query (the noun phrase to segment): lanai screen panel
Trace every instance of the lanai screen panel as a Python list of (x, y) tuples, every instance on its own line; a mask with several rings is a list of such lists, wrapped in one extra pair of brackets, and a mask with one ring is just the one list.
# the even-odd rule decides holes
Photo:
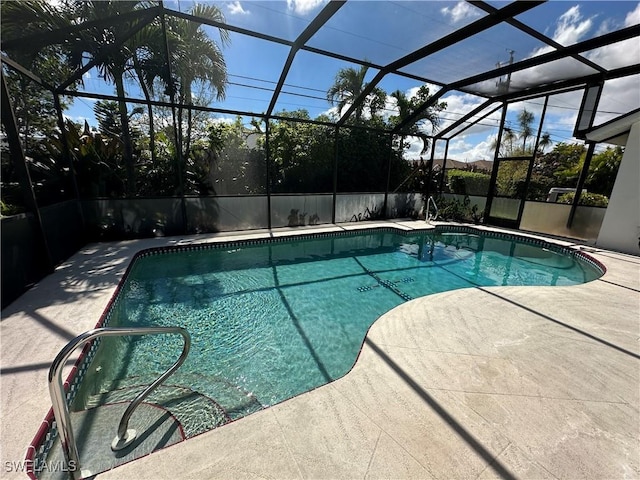
[[(353, 94), (359, 90), (376, 75), (377, 69), (367, 68), (360, 65), (302, 50), (297, 52), (275, 106), (274, 114), (280, 114), (284, 111), (307, 110), (310, 119), (316, 119), (320, 117), (325, 120), (337, 121), (341, 114), (345, 112), (354, 99)], [(336, 95), (334, 105), (328, 100), (328, 92), (335, 83), (341, 70), (347, 70), (357, 73), (363, 69), (367, 70), (358, 88), (352, 89), (344, 95)], [(344, 107), (339, 111), (340, 98), (344, 98)], [(366, 108), (362, 115), (367, 115)]]
[(544, 34), (561, 45), (568, 46), (590, 39), (596, 38), (607, 33), (639, 23), (640, 18), (640, 8), (638, 2), (620, 1), (592, 1), (570, 2), (555, 2), (551, 1), (538, 6), (534, 9), (518, 15), (516, 19)]
[[(465, 112), (460, 110), (448, 112), (445, 111), (443, 115), (443, 127), (439, 130), (443, 133), (442, 138), (454, 138), (458, 135), (464, 133), (467, 135), (475, 133), (480, 130), (485, 131), (485, 127), (498, 128), (501, 114), (500, 104), (491, 103), (476, 114), (472, 116), (458, 125), (450, 129), (448, 128), (461, 119)], [(475, 99), (470, 94), (464, 99), (470, 102), (465, 105), (465, 110), (472, 110), (478, 107), (485, 102), (481, 101), (471, 103), (469, 100)], [(455, 107), (456, 101), (462, 100), (463, 95), (455, 95), (450, 98), (451, 105)]]
[(595, 63), (609, 70), (636, 65), (640, 65), (640, 43), (637, 38), (634, 38), (618, 42), (585, 52), (584, 56)]
[[(417, 100), (413, 100), (419, 93), (421, 88), (424, 93), (428, 90), (429, 95), (433, 95), (441, 89), (441, 86), (423, 82), (395, 74), (390, 73), (383, 77), (377, 87), (386, 92), (387, 98), (384, 108), (381, 113), (382, 117), (390, 126), (394, 126), (400, 123), (406, 113), (400, 109), (399, 104), (409, 102), (410, 108), (414, 108), (418, 105)], [(425, 133), (429, 135), (434, 133), (430, 125), (420, 120), (417, 124), (418, 131)], [(441, 121), (441, 127), (443, 122), (442, 118), (446, 110), (440, 115)], [(415, 153), (415, 148), (411, 147), (410, 151)]]
[(594, 125), (599, 125), (615, 118), (619, 116), (640, 108), (640, 74), (606, 81), (603, 88), (597, 112), (594, 121)]
[(317, 10), (299, 8), (291, 2), (281, 1), (200, 1), (194, 2), (185, 2), (165, 1), (165, 7), (184, 12), (190, 6), (195, 3), (207, 6), (212, 5), (218, 8), (224, 16), (226, 24), (255, 32), (259, 34), (272, 36), (293, 42), (302, 31), (306, 28), (317, 13)]
[(489, 96), (508, 94), (523, 91), (530, 88), (545, 85), (551, 85), (556, 82), (564, 80), (576, 79), (585, 76), (597, 74), (598, 71), (571, 57), (568, 57), (514, 72), (509, 75), (504, 75), (481, 82), (470, 85), (465, 89)]
[(510, 62), (510, 52), (514, 51), (514, 61), (524, 58), (538, 55), (544, 44), (536, 39), (507, 24), (499, 24), (480, 33), (467, 38), (457, 43), (413, 63), (401, 69), (401, 71), (433, 79), (443, 83), (452, 83), (480, 73), (494, 69), (499, 65), (504, 66)]
[(233, 111), (263, 113), (267, 111), (269, 105), (279, 78), (280, 72), (286, 60), (289, 51), (289, 47), (239, 33), (229, 32), (230, 42), (223, 50), (227, 73), (226, 93), (223, 99), (211, 98), (208, 106), (215, 108), (220, 108)]
[(348, 1), (307, 44), (311, 46), (381, 65), (386, 65), (446, 35), (480, 17), (486, 14), (470, 4), (458, 2), (405, 1), (395, 2)]

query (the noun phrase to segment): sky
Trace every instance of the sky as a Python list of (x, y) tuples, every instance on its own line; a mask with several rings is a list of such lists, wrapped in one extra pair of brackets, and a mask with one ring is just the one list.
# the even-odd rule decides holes
[[(486, 15), (483, 11), (466, 2), (412, 1), (372, 1), (350, 0), (307, 42), (310, 46), (381, 65), (385, 65)], [(406, 67), (401, 70), (446, 84), (508, 63), (512, 54), (515, 62), (545, 53), (554, 49), (509, 25), (499, 25)], [(229, 79), (225, 100), (217, 103), (211, 93), (209, 106), (240, 111), (263, 112), (267, 110), (273, 91), (289, 53), (289, 47), (231, 32), (230, 44), (222, 47)], [(640, 3), (629, 1), (551, 1), (518, 16), (518, 20), (566, 46), (624, 27), (640, 23)], [(199, 2), (216, 5), (223, 13), (228, 24), (291, 41), (295, 40), (325, 5), (326, 0), (234, 1)], [(326, 101), (326, 93), (341, 68), (360, 66), (305, 51), (298, 51), (292, 64), (274, 112), (304, 108), (314, 118), (321, 114), (337, 115), (336, 109)], [(449, 142), (448, 158), (465, 161), (493, 158), (491, 144), (497, 133), (500, 116), (499, 110)], [(583, 92), (574, 92), (550, 97), (542, 130), (549, 133), (553, 142), (573, 142), (572, 133)], [(596, 125), (640, 106), (640, 79), (638, 75), (606, 83), (601, 99)], [(512, 88), (523, 88), (551, 78), (567, 78), (584, 73), (595, 73), (590, 68), (572, 58), (549, 65), (537, 67), (516, 73), (511, 78)], [(637, 38), (585, 53), (585, 57), (607, 68), (640, 63), (640, 47)], [(441, 114), (441, 130), (481, 103), (485, 98), (460, 92), (453, 92), (444, 96), (448, 108)], [(389, 93), (399, 89), (411, 97), (422, 84), (399, 75), (387, 75), (378, 86)], [(517, 128), (516, 115), (524, 108), (534, 113), (537, 125), (542, 111), (542, 98), (510, 106), (506, 123)], [(93, 100), (76, 99), (66, 116), (78, 121), (87, 118), (90, 125), (96, 125), (92, 112)], [(85, 91), (114, 94), (114, 87), (99, 78), (94, 69), (84, 76)], [(193, 7), (194, 1), (165, 1), (166, 8), (187, 12)], [(126, 83), (129, 96), (142, 98), (134, 81)], [(203, 27), (211, 38), (220, 43), (219, 33), (214, 27)], [(389, 97), (384, 115), (394, 115), (396, 110), (394, 101)], [(420, 141), (415, 141), (407, 155), (414, 158), (419, 155)], [(475, 86), (480, 90), (495, 89), (496, 79)], [(436, 157), (444, 157), (444, 141), (436, 144)], [(378, 70), (370, 68), (365, 79), (371, 80)], [(216, 114), (217, 121), (226, 121), (233, 116)], [(507, 3), (490, 1), (491, 5), (500, 8)], [(430, 84), (430, 92), (435, 93), (440, 87)]]

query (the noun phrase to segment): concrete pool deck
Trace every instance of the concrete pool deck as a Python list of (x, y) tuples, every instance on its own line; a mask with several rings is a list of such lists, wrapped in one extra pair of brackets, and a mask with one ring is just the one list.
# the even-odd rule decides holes
[[(311, 478), (334, 479), (369, 478), (575, 478), (595, 479), (640, 478), (640, 258), (587, 246), (588, 253), (607, 267), (607, 273), (596, 281), (569, 287), (481, 287), (452, 291), (421, 298), (402, 304), (379, 318), (371, 328), (353, 370), (339, 380), (219, 428), (96, 476), (100, 479), (249, 478)], [(27, 478), (18, 466), (51, 404), (47, 388), (47, 373), (52, 360), (68, 341), (96, 325), (134, 253), (155, 246), (307, 232), (312, 229), (295, 228), (107, 243), (87, 245), (3, 311), (0, 326), (1, 375), (0, 450), (2, 478)], [(424, 222), (395, 222), (317, 226), (313, 231), (328, 231), (385, 225), (406, 229), (424, 228)]]

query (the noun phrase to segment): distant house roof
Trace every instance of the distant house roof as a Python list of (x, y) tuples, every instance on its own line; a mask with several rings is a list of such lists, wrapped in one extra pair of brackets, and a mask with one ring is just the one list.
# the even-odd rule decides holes
[[(458, 169), (481, 170), (485, 170), (490, 171), (493, 167), (493, 161), (485, 160), (478, 160), (469, 162), (465, 162), (457, 160), (451, 159), (446, 159), (445, 170), (454, 169)], [(433, 162), (434, 167), (438, 166), (441, 168), (445, 159), (434, 159)], [(414, 162), (416, 163), (420, 161), (419, 159), (415, 159)], [(428, 159), (424, 159), (424, 163), (428, 163)]]

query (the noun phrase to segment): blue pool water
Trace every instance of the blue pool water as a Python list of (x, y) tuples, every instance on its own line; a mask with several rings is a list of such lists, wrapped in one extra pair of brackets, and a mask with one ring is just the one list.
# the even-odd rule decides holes
[[(466, 233), (397, 233), (387, 230), (319, 238), (295, 238), (286, 242), (234, 245), (190, 251), (166, 251), (136, 259), (112, 307), (109, 326), (181, 325), (192, 335), (192, 348), (186, 363), (165, 383), (187, 387), (214, 400), (233, 420), (341, 377), (352, 368), (370, 325), (385, 312), (413, 298), (459, 288), (499, 285), (570, 285), (587, 282), (601, 276), (599, 269), (578, 258), (555, 250), (515, 241)], [(174, 361), (181, 349), (180, 337), (149, 336), (115, 340), (95, 362), (102, 362), (99, 388), (102, 393), (151, 382)], [(200, 430), (216, 426), (202, 424)]]

